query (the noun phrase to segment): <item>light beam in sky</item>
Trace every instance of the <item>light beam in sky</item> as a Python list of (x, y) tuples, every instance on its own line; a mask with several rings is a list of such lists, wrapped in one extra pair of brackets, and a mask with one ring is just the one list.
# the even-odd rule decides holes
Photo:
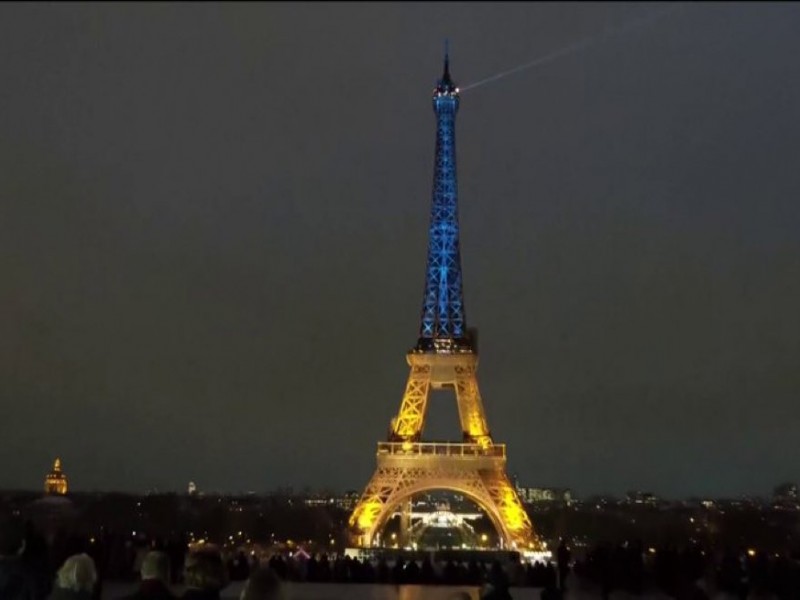
[(460, 92), (464, 92), (508, 76), (515, 73), (548, 63), (558, 58), (574, 53), (587, 47), (604, 41), (609, 37), (622, 34), (648, 25), (673, 12), (682, 5), (674, 4), (661, 11), (657, 11), (644, 17), (633, 20), (617, 28), (606, 29), (602, 34), (594, 35), (547, 54), (532, 61), (494, 75), (460, 88)]

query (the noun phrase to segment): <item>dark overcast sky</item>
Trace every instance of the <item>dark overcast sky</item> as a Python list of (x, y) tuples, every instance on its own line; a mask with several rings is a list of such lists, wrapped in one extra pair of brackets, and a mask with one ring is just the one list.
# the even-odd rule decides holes
[[(453, 77), (465, 85), (664, 8), (654, 4), (226, 4), (52, 5), (27, 3), (0, 5), (0, 487), (38, 487), (54, 456), (60, 455), (75, 489), (184, 489), (190, 479), (208, 491), (268, 490), (284, 485), (361, 489), (373, 472), (375, 447), (399, 406), (407, 372), (404, 354), (416, 341), (423, 282), (435, 130), (429, 94), (441, 71), (442, 39), (450, 37)], [(766, 493), (780, 480), (800, 480), (800, 167), (800, 5), (687, 4), (649, 25), (463, 94), (457, 127), (462, 249), (468, 322), (480, 329), (481, 387), (494, 439), (509, 443), (509, 470), (529, 485), (571, 486), (580, 494), (649, 489), (664, 495)], [(428, 437), (458, 436), (454, 398), (434, 396)]]

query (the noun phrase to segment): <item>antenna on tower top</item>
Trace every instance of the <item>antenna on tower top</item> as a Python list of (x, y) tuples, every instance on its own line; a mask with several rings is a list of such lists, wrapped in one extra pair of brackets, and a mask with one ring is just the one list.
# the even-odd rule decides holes
[(449, 40), (445, 38), (444, 45), (444, 68), (442, 76), (438, 84), (437, 89), (439, 93), (450, 93), (457, 91), (452, 82), (449, 71)]

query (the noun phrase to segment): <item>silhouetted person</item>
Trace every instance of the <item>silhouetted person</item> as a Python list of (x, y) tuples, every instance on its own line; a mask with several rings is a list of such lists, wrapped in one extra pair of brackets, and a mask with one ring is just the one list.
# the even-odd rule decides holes
[(563, 592), (566, 588), (566, 580), (569, 574), (570, 569), (569, 565), (571, 558), (571, 554), (564, 540), (562, 539), (558, 547), (557, 552), (558, 578), (558, 586)]
[(605, 546), (601, 546), (596, 553), (597, 565), (601, 588), (601, 596), (604, 600), (608, 600), (613, 589), (613, 567), (611, 550)]
[(170, 580), (170, 562), (169, 558), (165, 553), (157, 551), (151, 551), (144, 556), (140, 569), (141, 581), (138, 590), (133, 594), (126, 597), (126, 600), (173, 600), (175, 597), (168, 587)]
[(406, 583), (405, 570), (405, 564), (402, 558), (398, 557), (392, 569), (392, 582), (395, 584), (401, 584)]
[(632, 544), (630, 552), (630, 559), (628, 562), (627, 568), (629, 583), (629, 590), (635, 594), (641, 594), (644, 586), (644, 564), (643, 557), (644, 549), (642, 541), (638, 540)]
[(499, 562), (494, 560), (487, 576), (487, 582), (481, 591), (480, 599), (484, 600), (511, 600), (512, 596), (510, 595), (508, 579)]
[(388, 583), (390, 579), (390, 571), (387, 563), (384, 557), (381, 557), (377, 565), (377, 581), (380, 583)]
[(473, 585), (480, 585), (482, 581), (483, 577), (483, 572), (481, 568), (475, 559), (471, 559), (468, 565), (467, 570), (467, 580), (468, 584)]
[(551, 585), (546, 585), (542, 591), (540, 596), (541, 600), (560, 600), (564, 597), (562, 591), (555, 587)]
[(185, 556), (186, 554), (186, 540), (172, 539), (166, 545), (165, 551), (170, 560), (170, 567), (171, 579), (170, 583), (176, 584), (183, 570)]
[(261, 567), (254, 570), (250, 575), (240, 595), (240, 600), (279, 600), (282, 596), (282, 582), (275, 572), (271, 569), (266, 567)]
[(186, 558), (184, 569), (184, 580), (187, 588), (182, 597), (186, 600), (220, 600), (220, 592), (227, 584), (227, 577), (222, 560), (218, 553), (208, 551), (190, 553)]
[(249, 565), (246, 557), (242, 551), (240, 551), (230, 558), (228, 566), (228, 573), (231, 581), (245, 581), (249, 576)]
[(697, 581), (690, 581), (681, 586), (676, 596), (682, 600), (709, 600), (709, 594), (701, 587)]
[(452, 560), (448, 560), (443, 569), (442, 574), (442, 582), (447, 585), (455, 585), (459, 583), (459, 574), (458, 569), (455, 564)]
[[(348, 564), (350, 560), (349, 557), (342, 558), (340, 557), (335, 560), (333, 567), (333, 580), (336, 582), (343, 582), (347, 581)], [(281, 576), (280, 570), (277, 575)]]
[(407, 564), (404, 571), (405, 582), (411, 584), (416, 584), (420, 583), (420, 569), (415, 560), (410, 560)]
[(742, 600), (746, 600), (749, 594), (750, 583), (747, 565), (744, 555), (739, 558), (737, 592), (738, 597)]
[(315, 557), (311, 556), (306, 562), (305, 567), (306, 574), (304, 580), (310, 582), (315, 582), (319, 580), (318, 571), (318, 563)]
[(376, 574), (375, 569), (372, 564), (369, 560), (365, 559), (362, 565), (362, 577), (361, 581), (367, 583), (374, 583), (376, 579)]
[(56, 583), (50, 596), (50, 600), (90, 600), (94, 597), (97, 580), (97, 571), (93, 560), (86, 554), (77, 554), (69, 557), (58, 571), (56, 579)]
[(433, 567), (430, 559), (427, 555), (422, 562), (420, 577), (420, 582), (423, 584), (430, 585), (434, 583), (436, 579)]
[[(274, 554), (269, 560), (269, 565), (278, 575), (282, 580), (287, 580), (288, 570), (286, 563), (280, 555)], [(341, 565), (338, 560), (337, 563), (341, 569), (343, 562)]]
[(51, 591), (54, 573), (50, 566), (48, 546), (46, 540), (35, 528), (32, 522), (29, 519), (24, 526), (25, 534), (23, 548), (21, 555), (21, 559), (23, 563), (36, 580), (37, 584), (37, 594), (41, 597), (46, 597)]
[(46, 596), (46, 587), (35, 571), (24, 561), (21, 555), (25, 545), (25, 532), (23, 524), (17, 519), (11, 518), (0, 520), (0, 597), (4, 600), (40, 600)]

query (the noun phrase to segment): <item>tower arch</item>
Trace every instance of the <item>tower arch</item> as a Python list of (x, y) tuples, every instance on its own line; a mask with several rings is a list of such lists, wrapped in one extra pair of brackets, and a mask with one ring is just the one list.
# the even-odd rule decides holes
[(435, 485), (427, 484), (421, 481), (397, 494), (386, 502), (377, 516), (373, 525), (364, 533), (366, 546), (372, 546), (376, 535), (384, 529), (391, 517), (401, 505), (417, 494), (434, 491), (447, 491), (461, 494), (473, 501), (486, 515), (492, 524), (499, 538), (509, 547), (514, 544), (513, 537), (506, 526), (496, 506), (487, 493), (474, 490), (463, 481), (455, 481), (450, 482), (442, 481)]

